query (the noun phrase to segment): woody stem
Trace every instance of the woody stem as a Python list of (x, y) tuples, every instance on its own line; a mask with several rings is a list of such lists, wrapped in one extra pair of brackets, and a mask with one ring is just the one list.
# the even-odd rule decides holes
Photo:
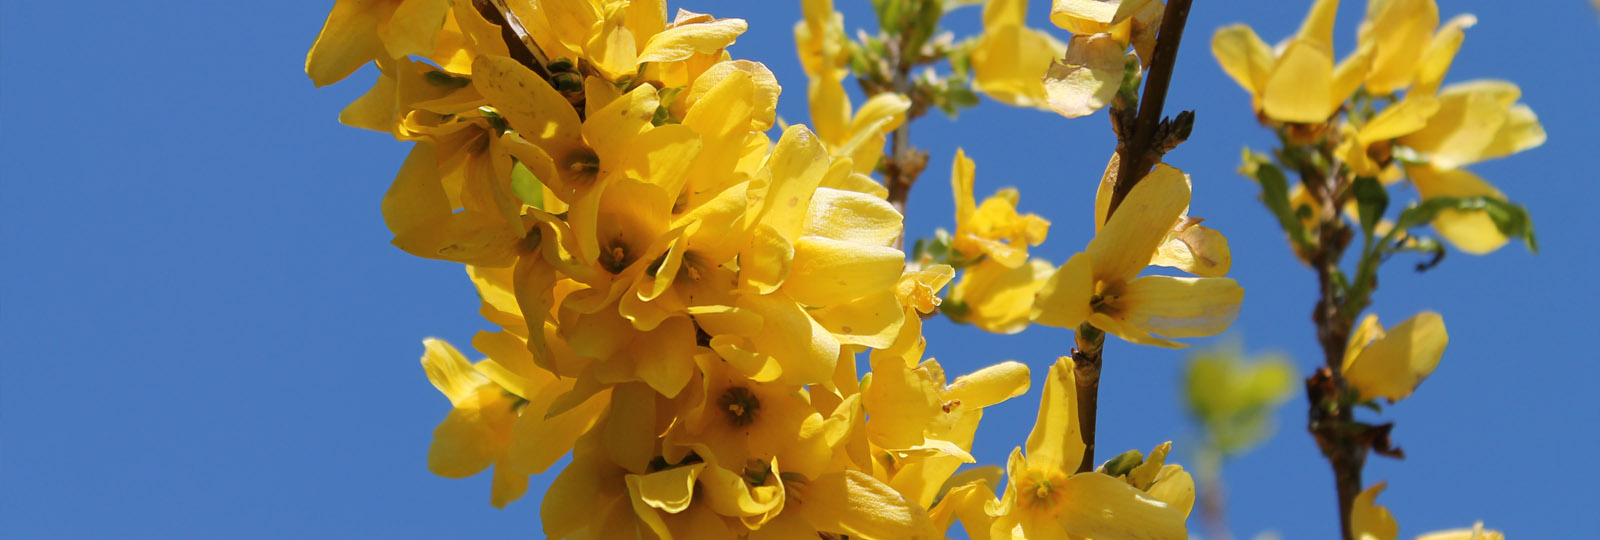
[[(1166, 6), (1142, 92), (1136, 120), (1131, 131), (1122, 134), (1128, 138), (1118, 143), (1121, 161), (1107, 216), (1108, 220), (1132, 188), (1154, 164), (1151, 158), (1162, 117), (1162, 111), (1192, 0), (1171, 0)], [(1085, 452), (1077, 471), (1084, 472), (1093, 471), (1099, 386), (1101, 376), (1104, 333), (1085, 323), (1078, 330), (1078, 348), (1073, 351), (1077, 388), (1077, 410)]]

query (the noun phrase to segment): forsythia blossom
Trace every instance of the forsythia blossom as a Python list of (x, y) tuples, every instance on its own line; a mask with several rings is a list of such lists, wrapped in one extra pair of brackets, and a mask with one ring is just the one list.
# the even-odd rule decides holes
[[(340, 121), (413, 144), (380, 205), (395, 246), (415, 256), (463, 264), (492, 326), (471, 339), (477, 363), (441, 339), (424, 340), (423, 372), (451, 404), (428, 452), (428, 469), (458, 479), (492, 469), (491, 504), (500, 508), (524, 496), (530, 479), (571, 455), (541, 499), (542, 532), (564, 538), (937, 538), (957, 519), (969, 530), (1004, 536), (1182, 539), (1194, 486), (1180, 466), (1165, 464), (1167, 444), (1127, 468), (1072, 475), (1086, 448), (1076, 428), (1071, 368), (1053, 367), (1027, 453), (1014, 453), (1004, 497), (996, 498), (998, 468), (958, 469), (977, 461), (971, 450), (985, 408), (1021, 395), (1030, 388), (1028, 366), (1010, 361), (952, 378), (924, 352), (921, 318), (934, 312), (957, 269), (938, 263), (909, 268), (902, 251), (903, 217), (872, 177), (888, 133), (907, 120), (912, 100), (898, 93), (880, 92), (855, 110), (842, 88), (848, 51), (830, 1), (808, 1), (796, 34), (816, 127), (784, 126), (775, 113), (782, 88), (769, 68), (727, 52), (748, 27), (745, 21), (679, 10), (672, 18), (661, 0), (337, 1), (307, 58), (306, 71), (318, 86), (339, 81), (370, 62), (379, 71), (372, 89), (340, 113)], [(1028, 257), (1028, 247), (1044, 241), (1049, 221), (1017, 211), (1018, 192), (1005, 189), (978, 205), (972, 197), (973, 163), (958, 152), (954, 185), (959, 207), (954, 248), (969, 265), (952, 295), (981, 327), (1005, 333), (1022, 329), (1053, 266)], [(978, 66), (980, 86), (1024, 104), (1045, 99), (1037, 79), (1007, 88), (1025, 68), (1001, 57), (1045, 43), (1053, 56), (1062, 47), (1021, 27), (1021, 2), (992, 2), (985, 15), (996, 35)], [(1212, 240), (1181, 213), (1163, 212), (1135, 271), (1152, 261), (1199, 268)], [(1120, 232), (1147, 215), (1144, 190), (1107, 230)], [(1188, 188), (1152, 180), (1165, 206), (1186, 207)], [(1144, 304), (1109, 299), (1102, 304), (1133, 314)], [(1127, 38), (1118, 18), (1099, 30)], [(1173, 241), (1186, 246), (1178, 256), (1155, 250)], [(862, 352), (871, 368), (863, 377), (856, 367)]]

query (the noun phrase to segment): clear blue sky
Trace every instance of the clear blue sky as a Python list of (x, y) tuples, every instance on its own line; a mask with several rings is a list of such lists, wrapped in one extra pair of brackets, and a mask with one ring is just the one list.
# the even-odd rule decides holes
[[(424, 468), (430, 432), (449, 408), (418, 367), (422, 337), (441, 336), (464, 346), (482, 323), (471, 286), (457, 265), (416, 259), (391, 247), (377, 205), (408, 147), (386, 136), (337, 125), (336, 112), (368, 88), (371, 68), (332, 88), (316, 90), (302, 72), (303, 59), (332, 2), (5, 2), (0, 10), (0, 344), (0, 537), (537, 537), (537, 498), (550, 478), (536, 478), (528, 499), (499, 512), (488, 505), (488, 477), (446, 481)], [(1403, 537), (1480, 520), (1522, 539), (1568, 537), (1593, 511), (1600, 469), (1588, 454), (1598, 445), (1594, 308), (1594, 206), (1600, 198), (1591, 160), (1597, 151), (1600, 21), (1586, 0), (1515, 2), (1443, 0), (1442, 13), (1479, 15), (1448, 81), (1497, 76), (1519, 83), (1550, 134), (1543, 148), (1473, 168), (1533, 211), (1544, 251), (1536, 257), (1515, 244), (1488, 258), (1452, 253), (1443, 266), (1420, 277), (1398, 262), (1384, 272), (1375, 310), (1391, 325), (1423, 308), (1443, 312), (1452, 338), (1444, 362), (1415, 396), (1389, 411), (1408, 461), (1373, 460), (1366, 477), (1391, 483), (1382, 500), (1398, 515)], [(1167, 107), (1198, 109), (1195, 137), (1167, 159), (1195, 177), (1194, 213), (1229, 236), (1246, 300), (1234, 331), (1250, 350), (1282, 349), (1309, 371), (1318, 355), (1309, 320), (1315, 277), (1292, 259), (1250, 182), (1234, 174), (1241, 145), (1266, 146), (1271, 135), (1255, 126), (1246, 96), (1217, 67), (1206, 45), (1214, 28), (1247, 21), (1272, 42), (1294, 30), (1310, 1), (1196, 1)], [(956, 145), (977, 161), (980, 194), (1011, 184), (1024, 190), (1023, 208), (1055, 220), (1049, 241), (1036, 252), (1058, 263), (1088, 241), (1094, 185), (1112, 146), (1104, 114), (1078, 120), (988, 103), (953, 123), (935, 115), (914, 125), (913, 141), (933, 154), (930, 168), (910, 199), (909, 234), (920, 237), (953, 224), (947, 177)], [(1233, 530), (1244, 538), (1269, 529), (1298, 540), (1336, 535), (1330, 474), (1303, 429), (1304, 399), (1297, 397), (1282, 410), (1280, 435), (1227, 469)], [(1180, 353), (1112, 343), (1107, 350), (1099, 446), (1106, 452), (1176, 440), (1181, 450), (1190, 429), (1175, 401)], [(799, 3), (684, 0), (670, 5), (751, 21), (733, 54), (767, 63), (787, 87), (779, 111), (791, 123), (807, 120), (803, 78), (792, 48)], [(940, 322), (928, 324), (929, 351), (956, 374), (1012, 358), (1042, 369), (1066, 350), (1069, 333), (1042, 327), (1008, 338)], [(996, 464), (1027, 434), (1037, 402), (1036, 390), (988, 414), (975, 455)], [(1340, 18), (1341, 51), (1349, 49), (1364, 2), (1347, 0)], [(838, 0), (851, 28), (874, 24), (864, 0)], [(958, 34), (975, 32), (979, 11), (970, 7), (949, 17)], [(1044, 27), (1047, 1), (1030, 5), (1036, 26)]]

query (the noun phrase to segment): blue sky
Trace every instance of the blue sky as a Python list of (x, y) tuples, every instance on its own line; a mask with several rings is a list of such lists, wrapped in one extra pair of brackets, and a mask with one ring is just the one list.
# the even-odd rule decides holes
[[(0, 533), (10, 538), (167, 537), (385, 537), (539, 535), (537, 498), (550, 477), (535, 479), (529, 498), (499, 512), (488, 505), (488, 476), (456, 481), (434, 477), (424, 468), (428, 440), (449, 403), (428, 384), (418, 363), (423, 336), (441, 336), (464, 346), (483, 323), (470, 285), (457, 265), (413, 258), (390, 246), (377, 204), (408, 148), (386, 136), (340, 126), (335, 115), (371, 83), (371, 68), (334, 87), (316, 90), (302, 72), (303, 59), (332, 2), (89, 2), (0, 3), (0, 326)], [(1481, 520), (1518, 538), (1564, 537), (1593, 509), (1600, 468), (1586, 454), (1597, 445), (1593, 304), (1600, 299), (1591, 274), (1600, 257), (1586, 245), (1600, 193), (1587, 160), (1597, 151), (1600, 20), (1585, 1), (1509, 2), (1444, 0), (1441, 13), (1479, 15), (1447, 82), (1494, 77), (1518, 82), (1549, 133), (1549, 143), (1523, 154), (1473, 168), (1533, 212), (1543, 250), (1537, 257), (1516, 244), (1485, 258), (1452, 253), (1442, 267), (1418, 276), (1403, 261), (1386, 267), (1374, 310), (1391, 325), (1424, 308), (1443, 313), (1452, 337), (1444, 361), (1416, 395), (1387, 412), (1408, 460), (1372, 459), (1366, 478), (1391, 482), (1383, 500), (1399, 519), (1403, 538)], [(1196, 2), (1167, 107), (1199, 111), (1194, 137), (1166, 159), (1195, 178), (1194, 212), (1231, 238), (1235, 276), (1247, 290), (1243, 313), (1231, 332), (1252, 351), (1285, 351), (1307, 372), (1319, 357), (1309, 319), (1315, 276), (1293, 259), (1250, 182), (1234, 173), (1241, 145), (1267, 146), (1271, 134), (1255, 125), (1246, 95), (1217, 68), (1206, 45), (1214, 28), (1246, 21), (1271, 42), (1294, 31), (1309, 1)], [(1049, 240), (1034, 253), (1060, 263), (1090, 238), (1093, 188), (1113, 144), (1104, 114), (1077, 120), (987, 103), (952, 122), (934, 114), (914, 125), (913, 141), (933, 157), (910, 201), (908, 232), (913, 238), (953, 224), (948, 165), (957, 145), (977, 162), (980, 195), (1011, 184), (1023, 190), (1022, 208), (1055, 221)], [(1229, 520), (1240, 537), (1274, 529), (1287, 538), (1328, 538), (1336, 534), (1331, 476), (1303, 428), (1305, 399), (1297, 396), (1281, 411), (1279, 436), (1227, 467)], [(1113, 343), (1108, 344), (1098, 443), (1104, 453), (1174, 440), (1181, 451), (1192, 432), (1175, 400), (1182, 353)], [(669, 5), (751, 21), (733, 54), (766, 63), (787, 87), (778, 112), (790, 122), (807, 121), (803, 78), (792, 48), (799, 3), (687, 0)], [(954, 375), (1013, 358), (1042, 371), (1068, 347), (1069, 333), (1041, 326), (1003, 338), (939, 320), (928, 324), (929, 351)], [(990, 410), (974, 454), (998, 464), (1032, 425), (1036, 391)], [(1350, 49), (1363, 2), (1347, 1), (1340, 18), (1340, 50)], [(874, 24), (865, 0), (838, 0), (850, 29)], [(972, 7), (948, 16), (959, 36), (976, 31), (979, 11)], [(1035, 26), (1046, 27), (1047, 1), (1030, 5)]]

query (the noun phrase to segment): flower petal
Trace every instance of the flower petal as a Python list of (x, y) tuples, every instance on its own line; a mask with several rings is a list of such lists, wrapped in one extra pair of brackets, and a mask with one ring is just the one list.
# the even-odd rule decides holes
[(1125, 68), (1124, 53), (1126, 45), (1109, 34), (1076, 35), (1069, 41), (1064, 59), (1049, 65), (1043, 81), (1050, 108), (1069, 119), (1089, 115), (1110, 104), (1122, 82)]
[(1276, 121), (1315, 124), (1325, 122), (1335, 110), (1329, 105), (1333, 103), (1334, 67), (1330, 49), (1298, 37), (1290, 42), (1276, 61), (1260, 95), (1260, 107), (1264, 115)]
[(1363, 349), (1344, 371), (1343, 375), (1350, 385), (1359, 391), (1362, 399), (1367, 400), (1382, 397), (1392, 402), (1405, 398), (1436, 368), (1448, 343), (1448, 334), (1442, 317), (1435, 312), (1425, 311), (1401, 323)]
[(1036, 422), (1030, 433), (1025, 446), (1027, 459), (1030, 468), (1042, 466), (1053, 471), (1076, 471), (1086, 448), (1080, 432), (1077, 408), (1077, 390), (1073, 361), (1070, 356), (1062, 356), (1050, 367), (1043, 390)]
[[(1495, 225), (1492, 219), (1484, 211), (1467, 211), (1445, 210), (1439, 213), (1432, 222), (1434, 229), (1455, 247), (1467, 253), (1480, 255), (1495, 251), (1509, 241)], [(1422, 199), (1445, 196), (1458, 197), (1488, 196), (1504, 197), (1497, 189), (1473, 173), (1461, 169), (1440, 171), (1425, 165), (1406, 168)]]
[(1237, 318), (1244, 291), (1234, 280), (1227, 278), (1187, 278), (1163, 276), (1144, 276), (1129, 282), (1116, 303), (1122, 311), (1119, 318), (1131, 327), (1169, 338), (1204, 337), (1221, 333)]
[(651, 36), (638, 55), (637, 62), (669, 62), (687, 59), (696, 53), (711, 54), (729, 45), (749, 27), (744, 19), (722, 19), (709, 22), (679, 25)]
[(895, 286), (905, 265), (903, 251), (890, 247), (866, 245), (807, 235), (794, 242), (793, 261), (788, 278), (782, 288), (790, 297), (804, 305), (818, 307), (838, 304), (879, 291), (890, 290)]
[(852, 538), (875, 539), (921, 538), (938, 538), (940, 531), (935, 531), (925, 511), (908, 501), (896, 491), (870, 475), (852, 470), (821, 475), (806, 482), (799, 489), (802, 495), (793, 510), (802, 514), (818, 531), (844, 533)]
[(1355, 497), (1350, 515), (1350, 530), (1353, 536), (1365, 540), (1395, 540), (1398, 535), (1398, 525), (1390, 512), (1385, 508), (1376, 504), (1375, 499), (1386, 487), (1386, 482), (1379, 482), (1361, 492)]
[(1090, 299), (1094, 292), (1094, 280), (1092, 262), (1088, 253), (1077, 253), (1058, 268), (1036, 295), (1031, 311), (1031, 317), (1036, 323), (1063, 328), (1075, 328), (1087, 319), (1091, 312)]
[(1190, 190), (1187, 176), (1182, 171), (1165, 164), (1158, 164), (1144, 179), (1134, 186), (1117, 210), (1089, 244), (1086, 251), (1093, 265), (1095, 280), (1129, 280), (1149, 264), (1168, 231), (1190, 203)]
[(1214, 34), (1211, 44), (1212, 52), (1225, 72), (1242, 87), (1253, 95), (1261, 94), (1271, 73), (1275, 57), (1272, 50), (1249, 26), (1242, 24), (1234, 24), (1220, 29)]
[(1184, 524), (1184, 513), (1155, 497), (1138, 490), (1118, 479), (1099, 473), (1080, 473), (1067, 478), (1061, 487), (1066, 500), (1056, 520), (1071, 535), (1101, 539), (1184, 540), (1188, 537)]

